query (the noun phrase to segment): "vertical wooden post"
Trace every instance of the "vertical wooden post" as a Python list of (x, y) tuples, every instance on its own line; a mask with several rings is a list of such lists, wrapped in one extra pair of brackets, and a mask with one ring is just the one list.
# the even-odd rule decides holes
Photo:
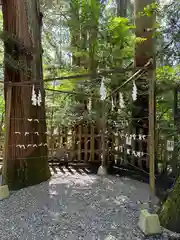
[(61, 129), (60, 131), (60, 126), (58, 126), (58, 148), (62, 147), (60, 146), (61, 136), (61, 131), (60, 133)]
[(128, 150), (126, 142), (126, 137), (125, 137), (128, 132), (129, 134), (126, 123), (126, 119), (124, 117), (123, 122), (123, 140), (124, 152), (123, 156), (124, 154), (123, 159), (124, 157), (124, 162), (127, 166), (129, 162), (128, 160), (130, 159), (128, 159), (127, 148)]
[(105, 146), (106, 148), (105, 139), (106, 125), (105, 120), (106, 122), (105, 117), (105, 104), (103, 101), (103, 105), (102, 118), (102, 123), (101, 134), (102, 150), (102, 166), (105, 167), (106, 167), (106, 153)]
[(7, 185), (8, 181), (8, 142), (10, 129), (11, 113), (11, 108), (12, 90), (12, 85), (10, 81), (7, 87), (6, 105), (5, 120), (5, 128), (4, 145), (4, 154), (2, 170), (2, 183), (3, 185)]
[[(139, 151), (144, 153), (144, 149), (145, 150), (148, 148), (145, 149), (143, 148), (144, 140), (142, 139), (138, 141), (138, 144), (139, 148), (138, 146)], [(138, 167), (142, 169), (143, 169), (143, 161), (145, 157), (147, 161), (147, 159), (146, 156), (141, 157), (143, 156), (139, 157), (138, 160)], [(142, 127), (139, 131), (139, 134), (142, 135), (143, 135), (143, 131)], [(155, 147), (155, 144), (154, 145)]]
[(89, 161), (88, 160), (88, 127), (86, 124), (84, 130), (85, 130), (84, 133), (84, 148), (85, 154), (84, 152), (85, 162)]
[(161, 157), (163, 164), (163, 172), (166, 173), (167, 173), (168, 158), (167, 143), (167, 136), (165, 135), (163, 139), (165, 141), (162, 141), (162, 156), (161, 154), (162, 158)]
[(82, 132), (82, 125), (79, 125), (79, 132), (78, 136), (79, 134), (78, 139), (78, 161), (80, 162), (82, 160), (81, 157), (81, 146)]
[(51, 122), (51, 126), (50, 135), (50, 147), (51, 153), (51, 157), (53, 157), (54, 145), (54, 139), (53, 135), (54, 129), (52, 124), (52, 120)]
[(150, 178), (150, 186), (151, 192), (154, 198), (155, 192), (155, 78), (156, 78), (154, 70), (149, 70), (148, 78), (149, 80), (149, 160)]
[(98, 174), (101, 175), (106, 175), (107, 173), (107, 169), (106, 152), (106, 143), (105, 139), (106, 133), (106, 125), (105, 108), (105, 104), (103, 100), (102, 105), (102, 111), (101, 128), (101, 151), (102, 155), (101, 160), (101, 165), (98, 170)]
[(94, 125), (91, 125), (91, 136), (90, 147), (91, 153), (90, 151), (91, 161), (94, 161), (94, 150), (95, 144), (94, 137), (95, 139), (94, 132)]
[[(136, 152), (137, 149), (136, 146), (138, 139), (137, 141), (137, 136), (134, 140), (134, 138), (132, 138), (132, 150)], [(131, 164), (135, 166), (136, 164), (137, 157), (132, 154), (131, 162), (132, 160)], [(136, 130), (132, 125), (131, 123), (131, 126), (132, 134), (136, 136)]]

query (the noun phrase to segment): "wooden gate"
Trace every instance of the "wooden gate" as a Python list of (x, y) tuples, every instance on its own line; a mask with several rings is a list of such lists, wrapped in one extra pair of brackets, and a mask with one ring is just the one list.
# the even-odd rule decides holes
[(84, 123), (80, 123), (73, 126), (67, 127), (59, 127), (53, 130), (52, 134), (48, 134), (48, 138), (49, 156), (52, 161), (56, 161), (65, 163), (66, 162), (71, 163), (69, 162), (80, 163), (89, 163), (91, 162), (96, 163), (100, 163), (101, 159), (100, 154), (101, 156), (101, 140), (100, 131), (97, 125), (93, 124)]

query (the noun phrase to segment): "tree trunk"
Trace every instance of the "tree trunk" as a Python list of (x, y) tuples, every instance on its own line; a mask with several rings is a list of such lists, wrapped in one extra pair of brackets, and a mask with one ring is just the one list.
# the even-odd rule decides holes
[(159, 215), (161, 224), (164, 227), (170, 230), (175, 232), (180, 233), (180, 194), (180, 177), (179, 177), (172, 191), (169, 195), (166, 201), (163, 205)]
[[(5, 99), (7, 102), (6, 95), (7, 87), (6, 83), (10, 81), (13, 83), (22, 83), (22, 86), (13, 86), (12, 93), (10, 129), (8, 140), (7, 172), (4, 174), (3, 179), (4, 183), (8, 184), (10, 189), (17, 189), (42, 182), (50, 178), (50, 172), (48, 164), (48, 154), (46, 134), (45, 103), (45, 95), (42, 74), (42, 57), (41, 34), (41, 29), (42, 17), (40, 13), (38, 0), (4, 0), (2, 10), (3, 8), (4, 30), (5, 32), (10, 35), (10, 40), (5, 40), (5, 80)], [(29, 81), (33, 80), (39, 81), (39, 83), (34, 86), (37, 93), (41, 90), (42, 100), (41, 106), (32, 106), (31, 100), (32, 90), (32, 85), (27, 86), (23, 86), (23, 82)], [(10, 62), (15, 60), (19, 64), (19, 68), (15, 70), (12, 63)], [(13, 42), (15, 38), (17, 42)]]
[(81, 59), (77, 54), (78, 53), (75, 53), (80, 51), (80, 30), (81, 32), (80, 25), (80, 1), (78, 0), (72, 0), (70, 4), (70, 11), (69, 9), (70, 17), (69, 25), (71, 37), (71, 47), (73, 48), (72, 59), (72, 64), (75, 66), (80, 67), (80, 63)]
[(120, 17), (125, 17), (123, 18), (127, 17), (127, 10), (128, 4), (128, 0), (116, 0), (117, 10), (117, 16)]
[[(153, 33), (152, 29), (154, 26), (154, 15), (149, 16), (145, 15), (143, 16), (139, 16), (139, 13), (144, 11), (144, 8), (148, 5), (152, 4), (155, 0), (145, 0), (143, 1), (139, 0), (135, 0), (135, 17), (136, 33), (136, 37), (141, 38), (145, 38), (146, 40), (140, 43), (137, 43), (135, 47), (135, 58), (134, 60), (135, 68), (143, 68), (145, 65), (151, 58), (154, 59), (154, 44)], [(148, 127), (148, 97), (149, 99), (148, 90), (149, 83), (148, 79), (148, 75), (143, 75), (143, 77), (141, 77), (136, 81), (136, 85), (138, 90), (139, 96), (138, 94), (137, 99), (134, 103), (132, 109), (132, 116), (133, 120), (132, 124), (135, 129), (137, 135), (141, 133), (140, 132), (144, 135), (148, 135), (149, 130)], [(146, 153), (147, 151), (147, 143), (144, 147), (143, 151)], [(139, 146), (136, 146), (137, 150), (138, 150)]]

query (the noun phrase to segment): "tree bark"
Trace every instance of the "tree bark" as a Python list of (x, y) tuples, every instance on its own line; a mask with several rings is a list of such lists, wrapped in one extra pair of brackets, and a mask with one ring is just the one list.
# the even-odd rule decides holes
[[(10, 131), (8, 139), (7, 171), (3, 177), (4, 183), (8, 184), (10, 189), (17, 189), (42, 182), (50, 178), (50, 172), (48, 164), (48, 153), (46, 135), (45, 102), (45, 96), (42, 73), (42, 57), (41, 34), (41, 27), (42, 17), (40, 13), (38, 0), (4, 0), (2, 5), (4, 24), (4, 30), (9, 36), (10, 34), (11, 43), (14, 43), (14, 39), (16, 39), (16, 43), (12, 45), (9, 40), (5, 40), (5, 71), (4, 75), (5, 87), (5, 99), (7, 102), (6, 95), (7, 87), (6, 83), (10, 81), (13, 83), (22, 83), (22, 86), (13, 86), (12, 93)], [(37, 93), (41, 90), (42, 100), (41, 106), (32, 106), (31, 100), (32, 90), (32, 85), (28, 86), (23, 85), (24, 82), (33, 80), (40, 81), (35, 87)], [(19, 63), (19, 69), (14, 69), (10, 62), (14, 60)], [(26, 67), (21, 68), (21, 64)], [(34, 119), (38, 119), (38, 121), (34, 121)], [(27, 119), (33, 119), (30, 121)], [(17, 147), (19, 145), (22, 147)]]

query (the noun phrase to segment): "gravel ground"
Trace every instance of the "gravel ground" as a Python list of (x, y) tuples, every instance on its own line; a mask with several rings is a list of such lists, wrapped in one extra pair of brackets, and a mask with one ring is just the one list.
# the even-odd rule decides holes
[[(149, 192), (146, 184), (133, 180), (124, 177), (120, 178), (116, 176), (110, 176), (103, 178), (93, 175), (88, 174), (82, 170), (77, 171), (73, 170), (69, 171), (64, 169), (63, 172), (58, 172), (52, 177), (50, 181), (12, 193), (10, 197), (0, 202), (0, 240), (7, 240), (73, 240), (79, 239), (92, 240), (114, 240), (116, 239), (129, 240), (127, 239), (136, 240), (146, 239), (137, 228), (137, 223), (141, 206), (139, 200), (144, 202), (148, 201)], [(161, 236), (152, 237), (147, 239), (170, 239), (165, 231)]]

